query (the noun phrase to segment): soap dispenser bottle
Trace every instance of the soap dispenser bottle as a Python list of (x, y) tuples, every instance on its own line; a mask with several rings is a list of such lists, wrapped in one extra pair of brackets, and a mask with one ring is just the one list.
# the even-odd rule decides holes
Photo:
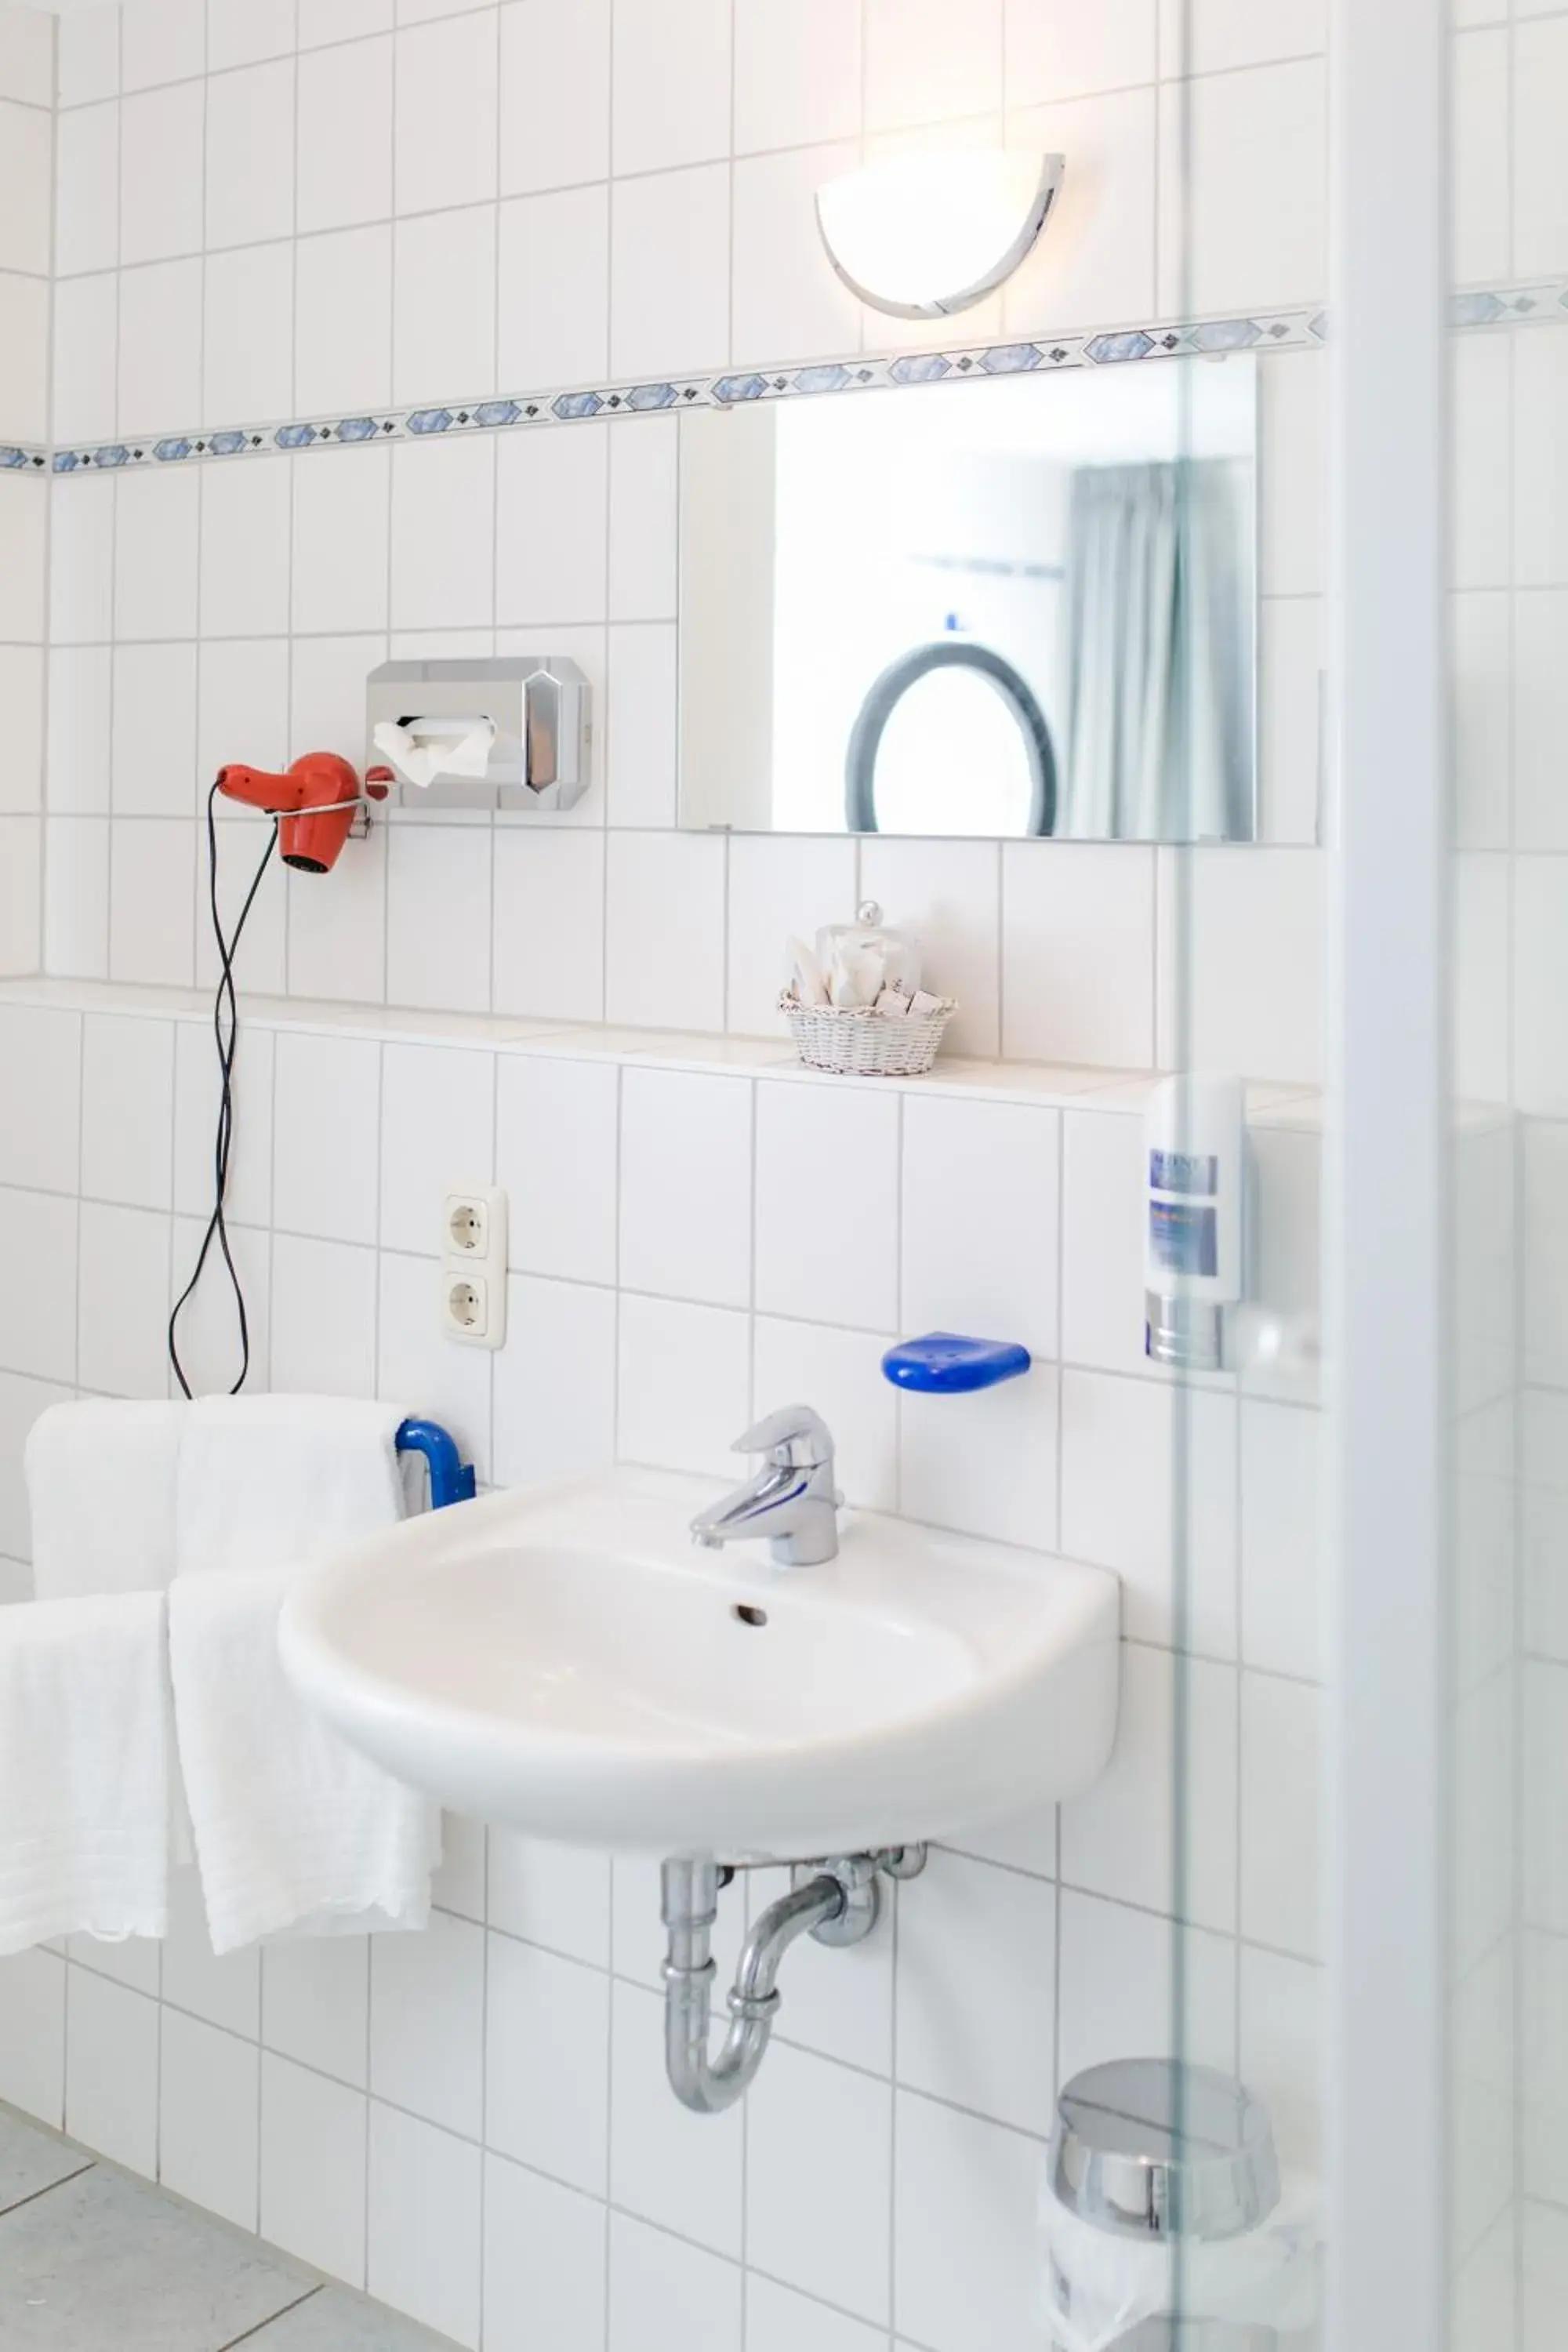
[(1153, 1362), (1188, 1370), (1219, 1371), (1224, 1363), (1224, 1310), (1241, 1301), (1244, 1283), (1245, 1089), (1240, 1078), (1189, 1073), (1165, 1078), (1155, 1087), (1146, 1114), (1143, 1237), (1146, 1300), (1145, 1352)]
[(878, 902), (868, 899), (860, 904), (855, 922), (819, 928), (816, 937), (816, 960), (836, 1003), (872, 1004), (884, 986), (891, 988), (910, 998), (920, 987), (921, 961), (919, 945), (910, 933), (884, 923), (882, 908)]

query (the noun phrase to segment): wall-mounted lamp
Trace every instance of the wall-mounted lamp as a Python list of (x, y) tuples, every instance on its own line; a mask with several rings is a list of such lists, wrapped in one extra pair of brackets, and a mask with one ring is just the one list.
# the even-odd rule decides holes
[(879, 161), (827, 183), (816, 194), (818, 226), (836, 273), (861, 300), (887, 313), (911, 318), (936, 318), (973, 305), (1010, 276), (1035, 245), (1061, 184), (1066, 161), (1061, 155), (992, 150), (963, 150), (897, 156)]

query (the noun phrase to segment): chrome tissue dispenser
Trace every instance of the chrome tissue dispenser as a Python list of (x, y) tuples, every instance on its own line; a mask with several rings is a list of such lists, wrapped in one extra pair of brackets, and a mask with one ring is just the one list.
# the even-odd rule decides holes
[(367, 681), (365, 770), (400, 787), (403, 803), (544, 811), (567, 810), (582, 797), (590, 781), (591, 716), (589, 681), (579, 665), (568, 656), (543, 653), (492, 658), (385, 661), (371, 672)]

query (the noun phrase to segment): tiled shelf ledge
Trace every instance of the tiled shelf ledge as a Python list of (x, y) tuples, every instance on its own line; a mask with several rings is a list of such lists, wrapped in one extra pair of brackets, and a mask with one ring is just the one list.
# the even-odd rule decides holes
[[(241, 999), (242, 1024), (271, 1031), (620, 1063), (678, 1070), (716, 1070), (820, 1087), (858, 1083), (896, 1091), (1006, 1100), (1047, 1108), (1086, 1107), (1133, 1115), (1142, 1112), (1157, 1072), (944, 1056), (926, 1076), (847, 1079), (804, 1068), (787, 1039), (571, 1024), (247, 994)], [(211, 1024), (211, 992), (154, 986), (39, 977), (0, 981), (0, 1008), (10, 1005)], [(1248, 1113), (1273, 1125), (1315, 1126), (1321, 1122), (1321, 1099), (1313, 1089), (1275, 1082), (1253, 1082), (1248, 1088)]]

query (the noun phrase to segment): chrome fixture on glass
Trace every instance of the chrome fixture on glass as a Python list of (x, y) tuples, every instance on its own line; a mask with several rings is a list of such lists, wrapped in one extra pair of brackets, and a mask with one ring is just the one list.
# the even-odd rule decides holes
[(705, 1549), (716, 1549), (735, 1538), (766, 1538), (773, 1564), (782, 1567), (819, 1565), (837, 1556), (837, 1510), (844, 1498), (835, 1484), (835, 1443), (826, 1423), (811, 1406), (799, 1403), (773, 1412), (733, 1442), (731, 1452), (765, 1454), (766, 1461), (752, 1478), (698, 1514), (690, 1523), (693, 1539)]

